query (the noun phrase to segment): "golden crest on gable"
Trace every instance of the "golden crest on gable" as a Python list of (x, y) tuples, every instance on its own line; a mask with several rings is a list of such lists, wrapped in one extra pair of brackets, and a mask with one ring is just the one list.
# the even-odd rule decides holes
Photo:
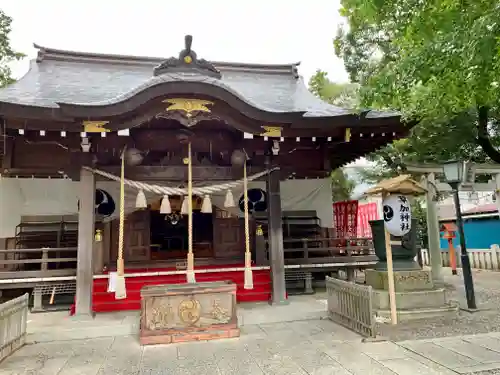
[(262, 126), (262, 127), (264, 130), (264, 132), (260, 134), (261, 136), (274, 137), (281, 137), (281, 134), (282, 128), (278, 126)]
[(162, 102), (170, 104), (166, 109), (166, 111), (176, 111), (174, 110), (185, 112), (187, 118), (192, 116), (194, 112), (201, 112), (210, 113), (211, 109), (207, 107), (213, 105), (214, 103), (210, 101), (198, 99), (176, 98), (171, 99), (167, 99)]
[(110, 122), (108, 121), (84, 121), (82, 122), (83, 128), (83, 132), (90, 133), (97, 133), (108, 132), (111, 130), (104, 127), (104, 126)]

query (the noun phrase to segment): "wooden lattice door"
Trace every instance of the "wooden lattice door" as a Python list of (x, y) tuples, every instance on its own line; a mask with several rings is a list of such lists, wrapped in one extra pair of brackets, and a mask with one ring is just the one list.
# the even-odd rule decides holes
[(244, 220), (236, 216), (231, 215), (227, 210), (216, 209), (215, 216), (213, 224), (214, 228), (213, 244), (216, 258), (230, 258), (236, 260), (240, 260), (244, 258), (245, 247), (244, 226)]
[(141, 211), (136, 211), (127, 216), (125, 223), (125, 230), (124, 237), (125, 241), (124, 254), (124, 260), (129, 262), (146, 261), (150, 260), (150, 212), (147, 210), (139, 210)]

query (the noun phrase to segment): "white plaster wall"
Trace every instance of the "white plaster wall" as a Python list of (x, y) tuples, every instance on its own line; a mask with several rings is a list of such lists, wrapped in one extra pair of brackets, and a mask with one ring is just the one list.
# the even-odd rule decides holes
[(24, 201), (19, 185), (16, 179), (0, 178), (0, 238), (4, 238), (13, 237), (15, 234), (15, 227), (19, 224), (21, 217), (21, 213), (23, 209)]
[[(33, 215), (67, 215), (78, 214), (78, 182), (60, 179), (22, 179), (0, 178), (0, 238), (6, 238), (15, 236), (15, 228), (20, 222), (22, 216)], [(315, 210), (321, 221), (322, 226), (331, 227), (333, 219), (331, 187), (331, 179), (289, 180), (281, 182), (282, 210)], [(104, 189), (113, 197), (117, 206), (119, 202), (119, 184), (111, 181), (97, 183), (97, 187)], [(134, 210), (137, 191), (126, 187), (125, 202), (125, 211), (130, 212)], [(212, 196), (212, 203), (217, 206), (223, 207), (225, 192)], [(265, 182), (258, 181), (249, 183), (249, 188), (260, 188), (265, 190)], [(242, 193), (242, 188), (232, 190), (236, 204)], [(153, 195), (148, 195), (148, 200), (158, 199), (160, 197)], [(232, 210), (234, 214), (243, 215), (236, 207)], [(118, 216), (118, 207), (117, 207), (113, 218)]]

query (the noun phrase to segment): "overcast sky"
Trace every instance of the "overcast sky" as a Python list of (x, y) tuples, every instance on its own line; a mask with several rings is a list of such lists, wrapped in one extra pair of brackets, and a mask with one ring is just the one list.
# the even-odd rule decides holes
[[(339, 0), (237, 0), (184, 1), (150, 0), (86, 0), (81, 2), (57, 0), (1, 0), (0, 8), (13, 19), (12, 30), (10, 37), (12, 46), (32, 58), (37, 55), (32, 43), (53, 48), (89, 52), (159, 57), (176, 56), (183, 47), (185, 34), (193, 34), (193, 48), (201, 58), (218, 61), (261, 63), (285, 63), (302, 62), (298, 70), (307, 80), (318, 69), (328, 72), (329, 78), (337, 82), (347, 82), (348, 78), (342, 61), (334, 55), (333, 42), (338, 25), (343, 21), (338, 12), (340, 5)], [(13, 65), (14, 76), (20, 77), (28, 70), (28, 62)], [(363, 165), (367, 162), (362, 159), (355, 165)]]
[[(240, 0), (236, 1), (220, 0), (161, 1), (157, 0), (86, 0), (81, 2), (57, 0), (2, 0), (0, 8), (13, 18), (12, 47), (33, 57), (37, 53), (32, 46), (34, 42), (46, 47), (91, 52), (166, 57), (176, 55), (183, 47), (185, 34), (193, 34), (193, 48), (199, 56), (208, 60), (263, 63), (289, 63), (301, 61), (300, 73), (308, 79), (318, 68), (327, 71), (332, 80), (340, 82), (348, 81), (342, 62), (334, 55), (333, 40), (338, 24), (343, 21), (338, 14), (339, 0)], [(15, 67), (16, 76), (22, 75), (27, 70), (27, 63)]]

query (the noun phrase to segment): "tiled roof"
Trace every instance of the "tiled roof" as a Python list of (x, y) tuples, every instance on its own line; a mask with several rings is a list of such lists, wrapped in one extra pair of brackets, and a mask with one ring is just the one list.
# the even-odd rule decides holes
[(498, 205), (495, 203), (491, 203), (489, 204), (485, 204), (477, 206), (471, 209), (467, 210), (462, 213), (465, 215), (471, 214), (486, 213), (497, 212), (498, 210)]
[[(310, 93), (303, 80), (297, 73), (297, 64), (275, 65), (266, 65), (214, 62), (212, 63), (221, 73), (221, 79), (197, 73), (168, 73), (157, 76), (153, 76), (153, 68), (166, 59), (142, 57), (81, 53), (51, 49), (34, 45), (39, 49), (38, 59), (31, 61), (28, 73), (18, 81), (0, 91), (0, 102), (48, 108), (58, 108), (58, 103), (94, 105), (115, 103), (128, 98), (141, 91), (164, 82), (200, 82), (220, 87), (230, 92), (255, 108), (269, 112), (282, 113), (302, 112), (304, 117), (330, 117), (351, 114), (353, 111), (334, 106), (324, 102)], [(398, 117), (397, 113), (370, 111), (365, 116), (369, 118), (388, 117)]]

